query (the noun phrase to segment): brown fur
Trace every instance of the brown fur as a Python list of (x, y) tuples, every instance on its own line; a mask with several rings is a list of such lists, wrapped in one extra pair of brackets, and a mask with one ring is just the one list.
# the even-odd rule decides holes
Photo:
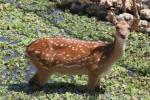
[[(39, 87), (44, 85), (47, 81), (49, 77), (50, 76), (55, 73), (67, 74), (76, 75), (81, 75), (83, 74), (88, 75), (88, 87), (90, 90), (94, 90), (98, 85), (99, 87), (99, 82), (100, 80), (98, 78), (109, 69), (110, 69), (113, 63), (114, 63), (122, 56), (123, 52), (123, 48), (120, 44), (119, 37), (120, 39), (120, 33), (116, 32), (115, 37), (115, 42), (112, 43), (100, 41), (86, 41), (80, 40), (61, 37), (52, 37), (42, 38), (37, 40), (33, 42), (26, 48), (26, 52), (30, 60), (35, 66), (37, 69), (37, 73), (30, 79), (29, 84), (33, 86), (36, 85)], [(128, 30), (126, 23), (126, 22), (121, 21), (116, 25), (119, 25), (121, 32), (124, 31)]]
[(134, 17), (134, 18), (130, 23), (131, 30), (134, 31), (139, 32), (140, 30), (140, 19)]

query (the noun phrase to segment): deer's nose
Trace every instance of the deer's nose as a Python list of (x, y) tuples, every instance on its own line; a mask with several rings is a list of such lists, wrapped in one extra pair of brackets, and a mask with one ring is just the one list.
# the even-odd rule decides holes
[(119, 34), (121, 35), (119, 36), (123, 39), (127, 38), (126, 37), (126, 35)]

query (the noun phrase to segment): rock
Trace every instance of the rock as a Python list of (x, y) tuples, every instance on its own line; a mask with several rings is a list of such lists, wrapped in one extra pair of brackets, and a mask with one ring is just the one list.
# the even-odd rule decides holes
[(124, 14), (120, 14), (118, 17), (118, 19), (124, 19), (128, 21), (133, 20), (133, 15), (128, 13), (122, 13)]
[(150, 10), (150, 1), (148, 1), (148, 7)]
[(148, 21), (144, 20), (140, 20), (140, 27), (143, 28), (147, 28), (148, 26)]
[(121, 0), (99, 0), (99, 4), (103, 5), (112, 6), (113, 6), (115, 2), (116, 3)]
[(107, 13), (107, 9), (103, 6), (99, 6), (95, 4), (89, 4), (85, 6), (84, 9), (84, 13), (88, 14), (89, 17), (95, 16), (96, 18), (102, 20), (106, 20)]
[(128, 75), (132, 77), (136, 76), (136, 75), (133, 71), (129, 70), (128, 71)]
[(142, 3), (144, 8), (149, 8), (150, 10), (150, 0), (141, 0)]
[(150, 21), (150, 9), (145, 9), (141, 10), (141, 18), (146, 20)]
[[(104, 5), (109, 8), (109, 7), (113, 7), (118, 9), (116, 10), (120, 9), (118, 10), (124, 10), (122, 9), (123, 5), (123, 1), (125, 1), (125, 6), (126, 10), (130, 12), (134, 12), (133, 9), (133, 1), (131, 0), (100, 0), (100, 4), (103, 5)], [(141, 8), (143, 8), (141, 3), (140, 0), (136, 0), (137, 11), (140, 12)]]
[(146, 28), (145, 31), (148, 35), (149, 37), (150, 35), (150, 27), (148, 28)]
[(149, 22), (145, 20), (140, 20), (140, 31), (149, 35), (150, 37), (150, 29)]
[(105, 6), (102, 5), (100, 6), (94, 2), (96, 2), (96, 0), (91, 1), (93, 0), (59, 0), (61, 1), (61, 5), (58, 6), (63, 10), (68, 9), (73, 13), (81, 15), (85, 14), (86, 15), (90, 17), (94, 17), (93, 16), (100, 20), (106, 20), (107, 12), (107, 8), (106, 10)]
[(142, 32), (148, 35), (149, 37), (150, 35), (150, 27), (146, 28), (141, 29), (141, 33)]

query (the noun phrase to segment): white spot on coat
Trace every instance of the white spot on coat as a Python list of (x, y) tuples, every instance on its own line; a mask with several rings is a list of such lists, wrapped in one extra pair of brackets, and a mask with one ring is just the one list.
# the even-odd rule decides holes
[(41, 52), (37, 50), (36, 49), (35, 53), (38, 54)]

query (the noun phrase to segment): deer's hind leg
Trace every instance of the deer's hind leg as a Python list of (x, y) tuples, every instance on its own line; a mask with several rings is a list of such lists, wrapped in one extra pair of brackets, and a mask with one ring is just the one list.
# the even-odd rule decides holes
[(34, 87), (34, 89), (41, 89), (47, 82), (50, 76), (51, 76), (53, 72), (53, 71), (49, 69), (51, 68), (47, 68), (40, 63), (33, 60), (31, 60), (33, 64), (34, 64), (37, 69), (37, 71), (29, 81), (29, 86)]
[(98, 75), (93, 73), (90, 73), (88, 76), (88, 89), (92, 91), (94, 91), (96, 88), (98, 84)]

